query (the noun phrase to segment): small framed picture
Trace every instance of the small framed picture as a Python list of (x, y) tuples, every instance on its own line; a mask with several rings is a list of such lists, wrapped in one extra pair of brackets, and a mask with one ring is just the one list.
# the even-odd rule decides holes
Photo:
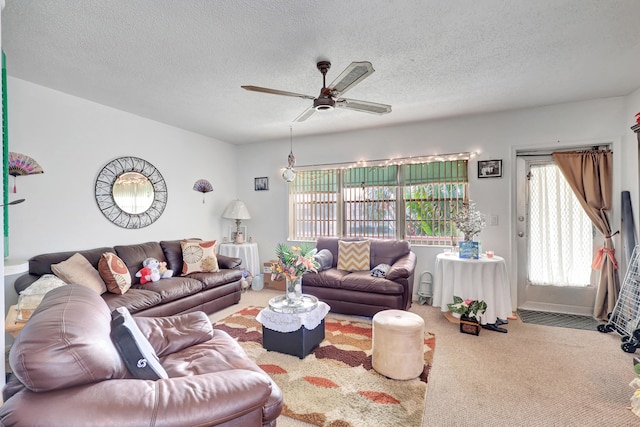
[(478, 178), (487, 178), (502, 177), (502, 160), (478, 160)]
[(267, 177), (258, 177), (254, 178), (254, 187), (255, 191), (264, 191), (269, 190), (269, 178)]
[(237, 233), (237, 227), (234, 225), (229, 227), (228, 240), (228, 242), (233, 243), (244, 243), (245, 240), (246, 242), (247, 236), (247, 226), (241, 225), (240, 227), (240, 231), (241, 232)]

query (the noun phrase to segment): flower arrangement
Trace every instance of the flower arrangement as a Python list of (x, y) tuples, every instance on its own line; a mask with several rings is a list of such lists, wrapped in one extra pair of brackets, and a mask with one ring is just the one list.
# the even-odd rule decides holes
[(472, 318), (478, 321), (480, 320), (480, 316), (486, 311), (487, 305), (485, 301), (481, 300), (473, 300), (469, 299), (465, 300), (457, 296), (454, 296), (454, 304), (446, 304), (451, 312), (457, 313), (463, 316), (468, 318)]
[(480, 233), (486, 224), (485, 220), (482, 214), (476, 210), (476, 205), (471, 201), (463, 203), (462, 209), (452, 216), (452, 218), (458, 230), (464, 234), (464, 241), (472, 241), (476, 235)]
[(295, 281), (308, 271), (316, 272), (320, 266), (314, 257), (317, 250), (312, 244), (304, 242), (299, 247), (293, 246), (289, 247), (285, 244), (281, 243), (276, 246), (276, 255), (279, 260), (271, 265), (272, 281), (284, 279), (291, 281)]

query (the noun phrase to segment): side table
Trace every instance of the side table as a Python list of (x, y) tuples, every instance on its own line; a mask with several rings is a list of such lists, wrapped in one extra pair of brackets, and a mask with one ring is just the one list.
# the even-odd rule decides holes
[(242, 261), (242, 267), (247, 269), (254, 277), (262, 273), (259, 258), (258, 246), (257, 243), (244, 243), (240, 244), (230, 243), (222, 243), (217, 245), (217, 250), (218, 254), (226, 256), (240, 258)]
[(279, 312), (269, 308), (262, 309), (256, 318), (263, 326), (263, 346), (266, 350), (278, 352), (296, 356), (302, 359), (321, 343), (325, 336), (324, 319), (330, 308), (328, 304), (318, 301), (314, 296), (303, 295), (303, 297), (318, 305), (313, 308), (305, 307), (301, 313), (294, 310), (287, 310), (287, 312)]
[(15, 338), (27, 322), (18, 322), (17, 319), (18, 312), (17, 305), (12, 305), (8, 310), (7, 315), (5, 319), (5, 332), (9, 333), (13, 337)]

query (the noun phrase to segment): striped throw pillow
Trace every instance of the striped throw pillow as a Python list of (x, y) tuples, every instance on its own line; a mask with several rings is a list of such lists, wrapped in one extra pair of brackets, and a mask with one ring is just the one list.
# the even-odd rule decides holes
[(370, 241), (366, 240), (362, 241), (355, 241), (351, 242), (347, 241), (339, 241), (338, 256), (338, 261), (337, 268), (341, 270), (351, 271), (366, 271), (370, 270)]

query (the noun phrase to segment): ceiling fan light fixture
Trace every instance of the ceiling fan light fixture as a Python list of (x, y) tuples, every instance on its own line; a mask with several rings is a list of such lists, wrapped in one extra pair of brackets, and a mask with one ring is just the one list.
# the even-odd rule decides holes
[(290, 152), (288, 158), (288, 164), (287, 168), (283, 171), (282, 176), (285, 181), (289, 183), (295, 180), (296, 174), (295, 170), (293, 169), (295, 165), (295, 157), (293, 153), (292, 131), (292, 127), (290, 125)]
[(334, 109), (335, 105), (335, 101), (330, 97), (332, 96), (325, 95), (321, 95), (321, 96), (314, 100), (314, 109), (317, 111), (329, 111)]

